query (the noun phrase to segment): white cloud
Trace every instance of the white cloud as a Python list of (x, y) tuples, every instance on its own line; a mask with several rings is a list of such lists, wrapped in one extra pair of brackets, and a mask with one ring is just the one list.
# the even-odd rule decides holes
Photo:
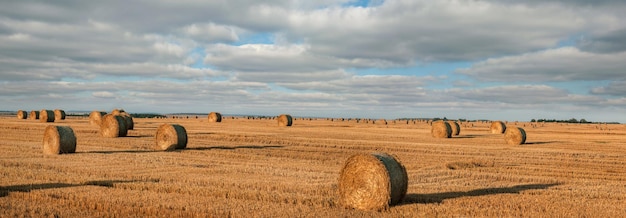
[(93, 92), (92, 95), (93, 97), (100, 98), (114, 98), (118, 95), (112, 92), (106, 91), (101, 91), (99, 92)]

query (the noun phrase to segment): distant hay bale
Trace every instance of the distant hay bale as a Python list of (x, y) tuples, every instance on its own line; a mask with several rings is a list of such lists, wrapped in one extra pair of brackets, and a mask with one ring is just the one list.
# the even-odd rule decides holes
[(28, 119), (35, 120), (39, 119), (39, 113), (41, 112), (37, 111), (33, 110), (34, 111), (31, 111), (28, 117), (30, 118)]
[(520, 127), (515, 127), (513, 128), (507, 128), (504, 134), (504, 138), (507, 143), (507, 144), (514, 145), (520, 145), (525, 143), (526, 139), (526, 133), (524, 129)]
[(167, 151), (171, 151), (177, 149), (185, 149), (187, 145), (187, 140), (188, 140), (186, 131), (184, 127), (180, 125), (176, 124), (162, 124), (157, 130), (155, 137), (157, 147), (161, 150)]
[(345, 163), (341, 171), (338, 187), (339, 192), (340, 202), (344, 207), (365, 210), (380, 210), (387, 209), (391, 206), (401, 202), (406, 194), (408, 185), (408, 178), (406, 170), (402, 164), (397, 159), (390, 155), (385, 153), (376, 153), (372, 154), (360, 154), (350, 157)]
[(96, 111), (95, 110), (90, 113), (89, 118), (90, 124), (93, 125), (100, 126), (100, 125), (102, 121), (102, 117), (107, 114), (106, 112)]
[(27, 119), (28, 117), (28, 116), (27, 112), (22, 110), (18, 110), (17, 114), (17, 118), (20, 119)]
[(287, 114), (282, 114), (277, 117), (278, 125), (279, 126), (292, 126), (293, 122), (293, 120), (291, 116)]
[(122, 112), (118, 114), (124, 119), (126, 126), (128, 130), (134, 130), (134, 121), (132, 117), (129, 113), (125, 112)]
[(208, 116), (208, 122), (211, 123), (220, 122), (222, 121), (222, 117), (221, 113), (217, 112), (210, 112)]
[(122, 113), (126, 111), (123, 109), (116, 109), (118, 108), (114, 109), (111, 111), (111, 114), (116, 115), (120, 115)]
[(495, 121), (491, 123), (490, 129), (491, 133), (496, 134), (500, 134), (504, 133), (506, 129), (506, 125), (501, 121)]
[(449, 123), (442, 121), (435, 121), (437, 122), (432, 122), (431, 131), (431, 135), (435, 138), (451, 138), (452, 134), (452, 128)]
[(110, 114), (108, 114), (103, 116), (101, 121), (100, 128), (100, 132), (101, 136), (110, 138), (123, 137), (127, 136), (127, 134), (128, 130), (126, 126), (126, 122), (122, 116)]
[(50, 110), (48, 110), (42, 109), (39, 114), (39, 118), (41, 122), (54, 122), (55, 120), (55, 115), (54, 111)]
[(55, 109), (54, 112), (55, 121), (56, 120), (65, 120), (66, 118), (66, 114), (64, 110), (59, 109)]
[(452, 130), (452, 135), (454, 136), (458, 136), (460, 133), (461, 129), (459, 123), (458, 123), (454, 121), (447, 121), (450, 126), (451, 126)]
[(43, 140), (43, 153), (49, 155), (61, 154), (68, 153), (75, 153), (76, 147), (76, 138), (74, 132), (71, 127), (67, 126), (59, 126), (49, 125), (45, 130)]

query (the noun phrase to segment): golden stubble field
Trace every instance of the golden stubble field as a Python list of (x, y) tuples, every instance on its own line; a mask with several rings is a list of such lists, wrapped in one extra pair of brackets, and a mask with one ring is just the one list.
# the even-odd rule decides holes
[[(462, 123), (461, 135), (448, 139), (431, 138), (429, 124), (423, 123), (390, 122), (386, 125), (351, 121), (307, 120), (296, 119), (292, 127), (278, 127), (275, 120), (224, 119), (221, 123), (208, 123), (206, 119), (135, 119), (135, 130), (130, 130), (127, 138), (104, 138), (99, 136), (97, 127), (91, 126), (86, 118), (69, 117), (65, 120), (49, 123), (0, 116), (0, 217), (459, 217), (626, 217), (626, 126), (615, 124), (540, 124), (533, 128), (530, 123), (516, 123), (528, 133), (527, 144), (519, 146), (506, 145), (501, 135), (489, 133), (489, 123)], [(345, 209), (338, 204), (337, 183), (341, 168), (347, 158), (356, 153), (386, 152), (395, 155), (407, 169), (409, 182), (407, 195), (401, 203), (385, 211), (364, 211)], [(75, 154), (48, 156), (42, 154), (43, 131), (47, 125), (67, 125), (73, 128), (77, 138), (77, 149)], [(185, 126), (189, 139), (187, 149), (170, 152), (155, 151), (155, 131), (161, 123), (176, 123)]]

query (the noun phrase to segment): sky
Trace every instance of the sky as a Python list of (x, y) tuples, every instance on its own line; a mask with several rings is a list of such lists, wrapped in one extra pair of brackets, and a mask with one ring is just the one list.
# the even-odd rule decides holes
[(108, 111), (120, 107), (132, 113), (206, 113), (217, 111), (223, 114), (275, 115), (287, 113), (293, 116), (382, 118), (417, 118), (480, 119), (522, 121), (534, 119), (583, 119), (600, 122), (626, 122), (626, 12), (626, 1), (620, 0), (364, 0), (266, 0), (213, 0), (85, 1), (81, 0), (37, 1), (2, 0), (0, 11), (0, 110), (35, 110), (60, 108), (69, 111)]

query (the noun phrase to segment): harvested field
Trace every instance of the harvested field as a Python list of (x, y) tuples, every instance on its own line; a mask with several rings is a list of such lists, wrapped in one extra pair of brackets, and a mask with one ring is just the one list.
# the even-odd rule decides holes
[[(18, 119), (13, 115), (0, 117), (0, 217), (229, 217), (457, 217), (625, 217), (626, 210), (626, 124), (550, 124), (534, 127), (529, 123), (516, 123), (527, 132), (526, 144), (515, 146), (506, 144), (501, 134), (490, 134), (490, 123), (464, 123), (460, 136), (441, 139), (431, 137), (431, 127), (425, 122), (390, 122), (387, 126), (363, 122), (298, 119), (289, 129), (276, 126), (276, 120), (226, 119), (219, 125), (207, 125), (207, 119), (156, 119), (134, 118), (135, 125), (127, 137), (107, 138), (100, 136), (98, 127), (89, 124), (89, 118), (67, 117), (62, 123), (74, 130), (77, 140), (76, 153), (50, 156), (42, 154), (42, 139), (47, 123)], [(378, 153), (388, 153), (397, 157), (406, 169), (408, 176), (408, 192), (400, 203), (380, 212), (346, 209), (338, 203), (338, 180), (343, 163), (354, 154)], [(155, 130), (163, 123), (179, 124), (185, 127), (188, 135), (187, 149), (170, 152), (157, 151), (155, 140)]]

